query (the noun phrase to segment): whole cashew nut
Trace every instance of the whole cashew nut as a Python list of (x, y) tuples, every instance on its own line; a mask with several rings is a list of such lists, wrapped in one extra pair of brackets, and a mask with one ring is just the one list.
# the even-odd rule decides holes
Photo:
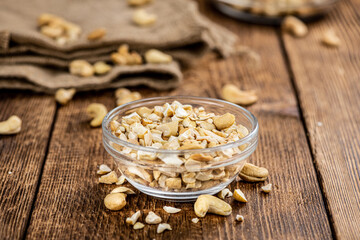
[(103, 120), (107, 113), (108, 112), (106, 107), (102, 104), (98, 103), (93, 103), (88, 106), (86, 112), (87, 110), (88, 115), (93, 118), (90, 124), (93, 127), (97, 127), (101, 125)]
[(249, 105), (255, 103), (258, 99), (258, 98), (253, 90), (249, 91), (245, 91), (241, 90), (236, 86), (231, 84), (226, 84), (222, 89), (222, 93), (223, 99), (236, 104), (245, 105)]
[(213, 196), (209, 195), (200, 195), (194, 205), (194, 209), (195, 213), (198, 217), (203, 217), (205, 216), (207, 212), (216, 214), (226, 216), (230, 215), (232, 211), (232, 207), (229, 204), (222, 200)]
[(123, 193), (110, 193), (105, 197), (104, 202), (105, 206), (110, 210), (116, 211), (117, 210), (121, 210), (126, 204), (126, 197), (127, 195)]
[(63, 105), (67, 104), (73, 97), (76, 92), (76, 90), (74, 88), (68, 89), (61, 88), (57, 90), (55, 94), (55, 100), (59, 103)]
[(248, 182), (254, 182), (265, 181), (267, 178), (269, 173), (267, 169), (262, 167), (259, 167), (255, 165), (249, 163), (245, 163), (245, 164), (239, 174), (240, 178)]
[(0, 134), (6, 135), (10, 134), (14, 134), (20, 132), (21, 128), (22, 122), (20, 118), (14, 115), (7, 120), (2, 122), (0, 122)]

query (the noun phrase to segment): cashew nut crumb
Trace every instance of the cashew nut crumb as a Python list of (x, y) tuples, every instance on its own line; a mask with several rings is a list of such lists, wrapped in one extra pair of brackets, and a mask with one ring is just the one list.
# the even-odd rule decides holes
[(99, 171), (98, 169), (97, 174), (101, 175), (109, 173), (112, 171), (106, 164), (101, 164), (99, 167)]
[(92, 31), (92, 32), (88, 34), (87, 38), (89, 39), (87, 40), (98, 40), (102, 38), (106, 35), (106, 30), (103, 28), (99, 28)]
[(162, 220), (162, 218), (154, 213), (155, 212), (150, 211), (146, 217), (145, 220), (146, 223), (151, 224), (157, 224), (161, 222)]
[(172, 230), (171, 226), (169, 224), (165, 223), (160, 223), (157, 228), (157, 233), (161, 233), (165, 231), (166, 230)]
[(107, 113), (108, 112), (106, 107), (105, 106), (105, 105), (98, 103), (92, 103), (87, 107), (86, 112), (87, 112), (89, 116), (93, 118), (90, 124), (92, 127), (96, 127), (101, 126), (103, 120)]
[(240, 189), (236, 189), (233, 194), (234, 199), (240, 202), (247, 202), (247, 200), (244, 194)]
[(232, 192), (227, 188), (225, 188), (217, 194), (218, 197), (222, 199), (226, 199), (224, 198), (229, 197), (233, 196)]
[(249, 182), (255, 182), (264, 181), (267, 179), (268, 175), (268, 171), (266, 168), (260, 167), (254, 165), (249, 163), (245, 163), (245, 164), (239, 174), (239, 175), (241, 178), (242, 179)]
[(125, 183), (126, 179), (124, 175), (122, 175), (118, 178), (118, 182), (117, 180), (116, 185), (121, 185)]
[(122, 193), (111, 193), (107, 195), (104, 200), (104, 203), (107, 209), (115, 211), (120, 210), (126, 205), (126, 194)]
[(141, 214), (141, 211), (139, 210), (130, 217), (126, 218), (126, 223), (133, 225), (136, 223), (139, 218)]
[(102, 175), (99, 179), (99, 183), (112, 184), (117, 182), (118, 180), (118, 179), (117, 175), (115, 171), (111, 171), (111, 172), (105, 175)]
[(192, 220), (191, 221), (196, 224), (197, 222), (198, 224), (199, 220), (198, 218), (192, 218)]
[(144, 228), (145, 225), (144, 224), (140, 222), (136, 222), (133, 227), (133, 229), (137, 230), (140, 229)]
[(237, 214), (236, 216), (236, 220), (240, 222), (243, 222), (244, 221), (244, 217), (241, 215)]
[(306, 25), (299, 19), (293, 16), (286, 16), (282, 23), (282, 29), (287, 32), (291, 33), (293, 36), (298, 37), (303, 37), (308, 34), (308, 29)]
[(151, 49), (145, 52), (145, 58), (147, 63), (156, 63), (154, 64), (168, 63), (172, 62), (172, 56), (171, 56), (160, 51), (155, 49)]
[(133, 18), (132, 18), (134, 23), (140, 26), (147, 26), (151, 25), (155, 23), (157, 19), (157, 16), (154, 14), (149, 13), (147, 12), (143, 9), (139, 9), (134, 11)]
[(258, 98), (254, 90), (248, 91), (243, 91), (241, 90), (236, 86), (232, 84), (226, 84), (222, 89), (222, 96), (224, 100), (237, 104), (244, 105), (250, 105), (254, 103), (258, 100)]
[(164, 206), (163, 209), (168, 213), (172, 214), (173, 213), (177, 213), (181, 211), (181, 209), (176, 208), (168, 206)]
[(94, 75), (94, 69), (92, 65), (88, 62), (84, 60), (75, 60), (71, 62), (69, 66), (69, 70), (72, 75), (75, 75), (83, 77), (89, 77)]
[(111, 66), (106, 63), (102, 61), (99, 61), (94, 64), (94, 70), (97, 75), (102, 75), (108, 73), (112, 68)]
[(321, 40), (324, 45), (331, 47), (338, 47), (340, 45), (341, 41), (339, 37), (338, 37), (333, 29), (328, 29), (323, 35), (322, 40)]
[(21, 130), (22, 121), (18, 116), (14, 115), (10, 117), (9, 118), (9, 119), (5, 121), (0, 122), (0, 134), (5, 135), (15, 134), (20, 132)]
[(135, 194), (135, 193), (132, 189), (125, 187), (118, 187), (114, 189), (110, 192), (113, 193), (122, 193), (131, 194)]
[(141, 6), (146, 4), (152, 1), (153, 0), (127, 0), (128, 5), (133, 6)]
[(224, 201), (220, 199), (210, 195), (200, 195), (194, 205), (194, 209), (195, 213), (198, 217), (203, 217), (205, 216), (207, 212), (225, 216), (231, 215), (232, 209), (230, 205)]
[(138, 92), (132, 92), (129, 90), (125, 88), (120, 88), (115, 91), (115, 96), (117, 100), (116, 101), (117, 105), (119, 106), (126, 103), (141, 99), (141, 94)]
[(265, 193), (270, 193), (270, 192), (272, 189), (272, 184), (271, 183), (264, 186), (261, 187), (261, 190)]
[(81, 33), (81, 28), (77, 25), (73, 23), (67, 21), (62, 18), (52, 14), (44, 13), (38, 17), (38, 25), (40, 28), (40, 32), (44, 35), (49, 37), (55, 40), (59, 45), (63, 45), (70, 42), (76, 41), (79, 37)]

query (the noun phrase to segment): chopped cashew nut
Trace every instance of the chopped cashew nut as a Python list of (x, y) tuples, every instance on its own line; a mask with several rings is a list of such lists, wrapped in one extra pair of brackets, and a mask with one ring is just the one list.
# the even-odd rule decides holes
[(162, 220), (162, 218), (154, 213), (155, 212), (150, 211), (145, 219), (145, 222), (149, 224), (157, 224), (161, 222)]
[(225, 216), (231, 215), (232, 209), (230, 205), (224, 201), (220, 199), (210, 195), (200, 195), (194, 205), (195, 214), (199, 217), (203, 217), (205, 216), (207, 212)]
[(308, 29), (307, 27), (302, 21), (297, 18), (293, 16), (286, 16), (282, 23), (282, 29), (292, 34), (293, 36), (298, 37), (303, 37), (308, 34)]
[(233, 194), (234, 199), (240, 202), (247, 202), (247, 200), (244, 194), (240, 189), (236, 189)]
[(216, 116), (213, 120), (215, 125), (218, 130), (222, 130), (229, 127), (235, 123), (235, 116), (233, 114), (227, 113), (221, 116), (217, 117)]
[(232, 193), (228, 188), (224, 188), (223, 190), (218, 193), (218, 197), (222, 199), (225, 199), (226, 197), (230, 197), (234, 195)]
[(59, 103), (63, 105), (67, 104), (73, 97), (76, 92), (75, 88), (67, 89), (61, 88), (57, 90), (55, 94), (55, 100)]
[(77, 75), (83, 77), (89, 77), (94, 75), (94, 69), (92, 65), (88, 62), (84, 60), (75, 60), (71, 62), (69, 66), (69, 70), (72, 75)]
[(131, 194), (135, 194), (135, 193), (132, 189), (125, 187), (118, 187), (114, 189), (110, 192), (113, 193), (122, 193)]
[(237, 216), (236, 214), (236, 220), (240, 222), (243, 222), (244, 221), (244, 217), (243, 216), (238, 214)]
[(133, 22), (140, 26), (147, 26), (152, 24), (156, 22), (157, 18), (158, 17), (154, 14), (151, 14), (147, 12), (143, 9), (138, 9), (140, 10), (135, 10), (134, 14), (133, 15)]
[(118, 178), (118, 182), (117, 180), (116, 185), (121, 185), (125, 183), (126, 179), (124, 175), (122, 175)]
[(107, 208), (114, 211), (122, 209), (126, 204), (126, 194), (122, 193), (111, 193), (107, 195), (104, 200), (104, 203), (106, 207)]
[(257, 94), (256, 96), (255, 91), (251, 90), (252, 91), (244, 91), (240, 90), (237, 86), (230, 84), (226, 84), (222, 89), (222, 96), (224, 100), (237, 104), (244, 105), (249, 105), (255, 103), (258, 99)]
[(261, 190), (266, 193), (270, 193), (270, 192), (272, 189), (272, 184), (271, 183), (264, 186), (261, 187)]
[(144, 224), (140, 222), (136, 222), (133, 227), (133, 229), (137, 230), (140, 229), (144, 228), (145, 225)]
[(101, 175), (109, 173), (112, 171), (106, 164), (101, 164), (99, 167), (99, 171), (98, 169), (97, 174)]
[(330, 47), (338, 47), (340, 45), (341, 41), (339, 37), (338, 37), (333, 29), (329, 29), (331, 30), (328, 30), (324, 33), (321, 42), (322, 40), (322, 43)]
[(177, 213), (181, 211), (181, 209), (176, 208), (168, 206), (164, 206), (163, 209), (168, 213)]
[(171, 226), (169, 224), (165, 223), (160, 223), (157, 228), (157, 233), (161, 233), (165, 231), (166, 230), (172, 230)]
[(99, 178), (99, 182), (101, 183), (110, 184), (116, 183), (118, 180), (118, 179), (117, 175), (115, 171), (113, 171), (105, 175), (103, 175)]
[(245, 164), (239, 174), (239, 175), (241, 178), (242, 179), (249, 182), (255, 182), (264, 181), (267, 179), (268, 175), (268, 171), (266, 168), (260, 167), (254, 165), (249, 163), (245, 163)]
[(87, 38), (89, 39), (87, 40), (98, 40), (102, 38), (106, 35), (106, 30), (103, 28), (99, 28), (92, 31), (92, 32), (88, 34)]
[(139, 218), (141, 214), (141, 211), (139, 210), (130, 217), (126, 218), (126, 223), (133, 225), (136, 223)]
[(15, 134), (20, 132), (21, 130), (22, 121), (18, 116), (12, 115), (8, 120), (0, 122), (0, 134), (4, 135)]
[(197, 223), (199, 222), (199, 219), (197, 218), (193, 218), (191, 221), (196, 224)]
[(141, 6), (146, 4), (152, 1), (153, 0), (127, 0), (128, 5), (133, 6)]
[(86, 110), (89, 116), (93, 118), (90, 124), (93, 127), (97, 127), (101, 125), (103, 120), (107, 113), (107, 109), (103, 104), (97, 103), (93, 103), (89, 105)]
[(101, 75), (105, 74), (111, 70), (112, 68), (111, 66), (106, 63), (102, 61), (99, 61), (94, 64), (94, 70), (97, 75)]
[(145, 58), (147, 63), (156, 63), (154, 64), (168, 63), (172, 62), (172, 56), (171, 56), (160, 51), (155, 49), (151, 49), (145, 52)]

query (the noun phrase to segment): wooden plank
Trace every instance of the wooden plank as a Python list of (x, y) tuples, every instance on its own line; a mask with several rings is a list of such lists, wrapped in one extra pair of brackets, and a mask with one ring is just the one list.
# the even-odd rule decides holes
[[(260, 52), (263, 58), (263, 66), (257, 70), (247, 66), (247, 59), (236, 57), (225, 60), (209, 60), (186, 72), (184, 84), (178, 89), (168, 92), (158, 92), (140, 89), (144, 96), (175, 95), (188, 95), (219, 97), (221, 85), (231, 82), (245, 89), (257, 89), (261, 97), (260, 102), (249, 108), (258, 117), (260, 124), (260, 142), (257, 150), (250, 160), (255, 163), (267, 167), (271, 173), (269, 181), (275, 185), (274, 191), (267, 196), (260, 193), (260, 187), (264, 184), (232, 183), (230, 189), (241, 187), (250, 201), (245, 205), (230, 200), (234, 209), (232, 215), (226, 218), (209, 214), (197, 224), (192, 224), (191, 219), (196, 216), (193, 211), (193, 203), (174, 203), (162, 201), (140, 194), (129, 198), (128, 205), (120, 212), (110, 212), (104, 208), (103, 199), (113, 186), (105, 186), (98, 184), (96, 174), (97, 166), (104, 162), (113, 165), (110, 157), (102, 147), (101, 130), (90, 128), (85, 111), (86, 106), (92, 102), (100, 102), (112, 109), (115, 105), (113, 92), (109, 91), (77, 95), (76, 99), (60, 109), (50, 145), (49, 154), (46, 162), (42, 181), (26, 238), (48, 238), (71, 239), (83, 238), (150, 239), (280, 239), (331, 239), (331, 232), (301, 121), (298, 114), (297, 105), (281, 53), (279, 42), (274, 30), (257, 26), (246, 26), (216, 14), (211, 17), (237, 32), (241, 37), (241, 42), (250, 46)], [(125, 224), (125, 218), (138, 209), (142, 209), (145, 213), (152, 210), (158, 213), (173, 227), (172, 231), (156, 234), (156, 226), (147, 226), (142, 230), (134, 230)], [(166, 205), (181, 207), (183, 212), (173, 215), (165, 214), (161, 207)], [(246, 217), (245, 223), (236, 223), (234, 218), (239, 212)], [(263, 44), (264, 38), (268, 44)]]
[(12, 115), (18, 115), (22, 120), (22, 128), (21, 132), (15, 135), (0, 136), (0, 180), (1, 184), (0, 189), (0, 239), (20, 239), (24, 235), (34, 199), (38, 182), (45, 157), (49, 136), (51, 126), (55, 112), (56, 106), (52, 97), (48, 96), (23, 92), (17, 93), (13, 91), (7, 94), (3, 89), (0, 93), (1, 98), (0, 105), (0, 121), (6, 120)]
[[(340, 239), (360, 239), (360, 187), (359, 183), (360, 173), (360, 167), (359, 163), (360, 157), (360, 109), (359, 105), (360, 99), (360, 86), (359, 81), (360, 67), (360, 21), (357, 9), (360, 9), (360, 1), (340, 1), (335, 10), (324, 20), (309, 25), (309, 34), (303, 39), (295, 39), (290, 36), (284, 35), (285, 46), (291, 63), (291, 67), (294, 73), (294, 78), (299, 94), (300, 103), (304, 116), (315, 162), (328, 207), (333, 223), (336, 237)], [(321, 45), (320, 40), (325, 30), (333, 28), (343, 42), (338, 49), (329, 48)]]

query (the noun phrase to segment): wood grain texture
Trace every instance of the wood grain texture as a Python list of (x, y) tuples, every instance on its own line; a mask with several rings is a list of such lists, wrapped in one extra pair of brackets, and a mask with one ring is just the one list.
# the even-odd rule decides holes
[[(294, 79), (297, 87), (301, 106), (306, 124), (314, 158), (330, 214), (334, 225), (335, 235), (340, 239), (360, 239), (360, 186), (359, 182), (360, 176), (360, 109), (359, 105), (360, 99), (360, 22), (358, 10), (360, 6), (360, 2), (345, 0), (339, 2), (335, 10), (325, 19), (309, 26), (309, 35), (302, 39), (294, 39), (290, 36), (283, 35), (286, 48), (294, 75)], [(320, 42), (323, 33), (332, 27), (341, 39), (341, 46), (337, 49), (323, 46)]]
[[(251, 158), (252, 162), (268, 168), (271, 173), (269, 181), (275, 185), (273, 192), (268, 195), (260, 194), (260, 188), (263, 184), (232, 183), (230, 189), (241, 187), (250, 201), (246, 204), (232, 202), (233, 212), (231, 216), (227, 217), (208, 215), (197, 224), (192, 224), (191, 219), (195, 216), (192, 203), (171, 203), (158, 200), (140, 193), (135, 196), (129, 196), (127, 205), (122, 211), (116, 212), (107, 211), (103, 204), (103, 199), (113, 186), (106, 186), (99, 184), (96, 174), (97, 166), (104, 162), (113, 165), (110, 157), (103, 148), (100, 129), (94, 129), (89, 126), (85, 110), (86, 106), (94, 101), (104, 103), (109, 109), (115, 107), (115, 101), (112, 90), (79, 95), (68, 105), (59, 109), (39, 191), (27, 235), (27, 239), (42, 238), (75, 239), (81, 238), (128, 239), (284, 239), (331, 239), (331, 234), (305, 135), (299, 116), (296, 102), (281, 53), (278, 39), (273, 29), (256, 26), (248, 26), (215, 14), (210, 16), (241, 35), (241, 43), (248, 45), (261, 53), (263, 61), (262, 67), (255, 69), (249, 65), (249, 58), (235, 57), (225, 60), (207, 60), (185, 73), (185, 83), (178, 89), (168, 92), (156, 92), (151, 90), (139, 89), (145, 97), (165, 95), (187, 95), (220, 97), (220, 90), (223, 84), (231, 82), (245, 89), (258, 89), (261, 100), (249, 109), (258, 117), (260, 124), (260, 140), (258, 149)], [(125, 218), (140, 209), (146, 213), (151, 210), (157, 213), (173, 227), (172, 231), (156, 234), (156, 226), (147, 226), (142, 230), (134, 230), (125, 224)], [(174, 206), (183, 209), (180, 213), (173, 215), (166, 214), (161, 208), (166, 205)], [(239, 212), (245, 216), (245, 223), (237, 223), (234, 218)], [(202, 11), (211, 12), (208, 8), (203, 6)], [(263, 44), (263, 39), (267, 39), (267, 45)], [(144, 215), (139, 219), (144, 223)]]
[(41, 170), (45, 157), (49, 136), (51, 126), (55, 112), (56, 105), (52, 97), (41, 95), (37, 95), (26, 92), (16, 92), (7, 93), (4, 91), (0, 91), (0, 121), (6, 120), (12, 115), (18, 115), (22, 120), (22, 127), (21, 132), (15, 135), (0, 135), (0, 180), (1, 184), (0, 189), (0, 239), (19, 239), (24, 235), (34, 199)]

